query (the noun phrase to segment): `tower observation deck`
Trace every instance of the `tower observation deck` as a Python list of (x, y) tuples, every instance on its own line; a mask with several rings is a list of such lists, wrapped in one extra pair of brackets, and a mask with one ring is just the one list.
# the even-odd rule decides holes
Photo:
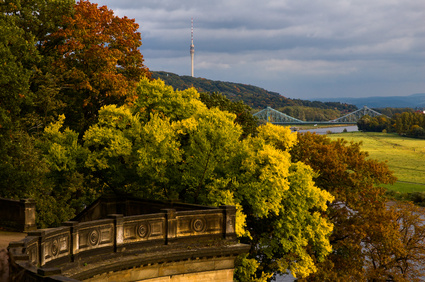
[(191, 64), (191, 76), (194, 77), (194, 52), (195, 52), (193, 40), (193, 17), (191, 20), (191, 43), (190, 48)]

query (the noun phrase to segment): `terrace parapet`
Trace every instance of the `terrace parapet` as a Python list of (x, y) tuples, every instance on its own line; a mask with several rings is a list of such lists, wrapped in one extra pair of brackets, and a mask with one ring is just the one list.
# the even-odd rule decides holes
[[(233, 272), (233, 261), (236, 256), (249, 250), (249, 245), (237, 243), (235, 231), (235, 216), (236, 210), (234, 206), (211, 207), (153, 201), (146, 201), (129, 198), (115, 200), (104, 196), (71, 221), (66, 222), (60, 227), (30, 231), (25, 239), (18, 242), (13, 242), (9, 245), (10, 267), (10, 278), (20, 280), (23, 276), (32, 281), (67, 281), (76, 281), (92, 279), (111, 272), (117, 275), (122, 272), (139, 266), (139, 271), (129, 281), (135, 277), (139, 280), (156, 278), (167, 274), (166, 264), (173, 265), (171, 273), (175, 275), (187, 275), (197, 271), (189, 269), (192, 261), (209, 260), (201, 266), (202, 272), (225, 270)], [(143, 268), (151, 270), (143, 272)], [(146, 214), (136, 214), (146, 212)]]

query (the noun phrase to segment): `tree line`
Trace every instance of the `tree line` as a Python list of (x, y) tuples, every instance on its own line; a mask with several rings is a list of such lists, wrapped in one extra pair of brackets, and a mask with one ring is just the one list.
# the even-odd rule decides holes
[[(232, 101), (242, 101), (253, 109), (256, 110), (262, 110), (268, 106), (280, 111), (282, 109), (286, 109), (292, 107), (297, 107), (312, 110), (310, 111), (322, 112), (322, 110), (332, 110), (339, 111), (339, 114), (345, 114), (357, 110), (356, 106), (344, 103), (334, 102), (328, 102), (312, 101), (288, 98), (275, 92), (268, 91), (262, 88), (251, 85), (229, 82), (219, 81), (215, 81), (207, 79), (188, 76), (180, 76), (176, 74), (162, 71), (155, 71), (151, 73), (153, 78), (159, 78), (169, 85), (181, 90), (192, 87), (196, 88), (199, 92), (217, 92), (223, 94), (224, 96)], [(295, 118), (302, 119), (302, 116), (294, 116)]]
[(420, 138), (425, 138), (425, 113), (419, 111), (415, 112), (409, 111), (401, 113), (396, 113), (390, 118), (386, 116), (382, 115), (374, 117), (366, 116), (362, 117), (357, 123), (359, 130), (363, 131), (376, 132), (395, 132), (400, 135), (404, 135), (409, 137)]
[(306, 281), (415, 281), (423, 271), (425, 228), (420, 217), (423, 211), (408, 203), (397, 203), (388, 207), (384, 189), (380, 185), (394, 182), (395, 178), (385, 163), (370, 159), (358, 144), (342, 140), (332, 141), (324, 136), (292, 133), (289, 128), (268, 124), (258, 125), (250, 107), (240, 101), (232, 101), (219, 93), (200, 92), (194, 88), (178, 90), (151, 76), (140, 52), (141, 38), (134, 20), (116, 17), (106, 6), (100, 7), (87, 1), (26, 0), (7, 0), (0, 3), (0, 99), (0, 196), (11, 198), (35, 198), (37, 205), (37, 223), (39, 227), (52, 227), (70, 219), (102, 194), (125, 194), (149, 199), (178, 201), (215, 206), (225, 204), (237, 206), (236, 232), (240, 242), (251, 244), (249, 253), (237, 259), (235, 274), (236, 281), (269, 281), (277, 273), (283, 274), (289, 271), (295, 276)]

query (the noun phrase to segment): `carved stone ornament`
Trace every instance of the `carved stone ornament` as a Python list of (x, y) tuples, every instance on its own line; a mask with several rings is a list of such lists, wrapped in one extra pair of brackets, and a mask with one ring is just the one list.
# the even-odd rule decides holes
[(206, 224), (205, 219), (201, 218), (197, 218), (192, 220), (192, 229), (196, 232), (201, 232), (205, 230)]
[(51, 247), (51, 252), (53, 256), (56, 256), (57, 255), (59, 251), (59, 247), (58, 240), (56, 239), (54, 240), (53, 241)]
[(137, 233), (139, 237), (144, 238), (149, 236), (150, 231), (150, 227), (148, 222), (143, 222), (139, 224), (137, 228)]
[(98, 230), (94, 230), (90, 233), (89, 237), (89, 241), (92, 246), (94, 246), (98, 244), (99, 240), (99, 234)]

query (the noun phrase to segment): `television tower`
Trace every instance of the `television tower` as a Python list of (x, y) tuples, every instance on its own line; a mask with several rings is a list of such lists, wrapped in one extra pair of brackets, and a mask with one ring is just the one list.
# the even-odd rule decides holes
[(193, 18), (191, 18), (191, 43), (190, 47), (191, 63), (191, 76), (194, 77), (194, 55), (195, 49), (194, 51), (193, 36)]

